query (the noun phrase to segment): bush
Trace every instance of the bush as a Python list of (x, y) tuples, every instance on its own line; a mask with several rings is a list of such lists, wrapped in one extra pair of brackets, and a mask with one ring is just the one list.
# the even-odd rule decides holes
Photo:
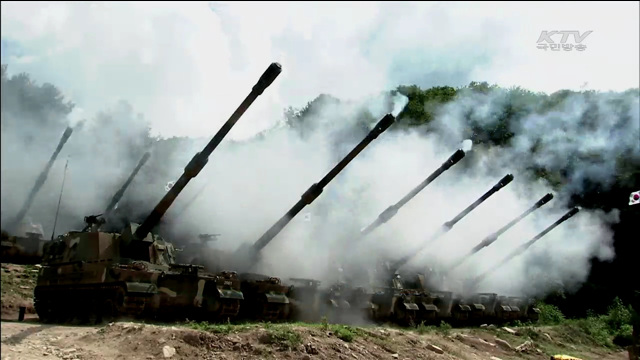
[(540, 302), (536, 306), (540, 311), (539, 319), (539, 323), (547, 325), (552, 325), (559, 324), (565, 321), (565, 317), (559, 308), (553, 305), (547, 304)]
[[(632, 312), (630, 307), (624, 305), (619, 298), (615, 298), (607, 313), (603, 315), (596, 315), (589, 311), (587, 318), (567, 321), (566, 325), (569, 330), (577, 330), (586, 335), (589, 340), (599, 345), (609, 347), (620, 346), (624, 347), (630, 345), (632, 336)], [(545, 317), (545, 321), (558, 321), (558, 314), (554, 314), (556, 309), (561, 316), (562, 314), (554, 306)], [(541, 321), (543, 317), (543, 312), (541, 308)], [(544, 307), (551, 307), (549, 304)]]

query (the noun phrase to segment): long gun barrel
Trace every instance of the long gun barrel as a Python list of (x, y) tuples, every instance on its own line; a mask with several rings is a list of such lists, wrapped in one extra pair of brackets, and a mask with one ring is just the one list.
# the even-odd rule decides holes
[(72, 134), (73, 132), (73, 128), (67, 127), (64, 132), (60, 140), (58, 145), (55, 150), (50, 159), (43, 170), (40, 174), (36, 181), (23, 206), (17, 215), (12, 225), (14, 228), (20, 224), (23, 220), (26, 214), (31, 206), (34, 199), (36, 195), (44, 184), (46, 180), (52, 166), (62, 149)]
[(115, 193), (105, 211), (103, 214), (103, 218), (107, 219), (118, 203), (123, 197), (124, 193), (140, 170), (144, 166), (148, 160), (151, 154), (148, 152), (146, 152), (141, 159), (128, 178), (118, 191)]
[(448, 273), (453, 270), (465, 262), (469, 258), (474, 254), (478, 252), (484, 248), (489, 246), (497, 240), (499, 236), (503, 234), (517, 223), (533, 212), (541, 207), (553, 199), (553, 195), (550, 193), (548, 193), (534, 204), (534, 205), (519, 216), (494, 233), (488, 236), (472, 249), (463, 257), (453, 263), (449, 268), (444, 271)]
[(421, 183), (413, 189), (400, 200), (396, 204), (392, 205), (379, 214), (376, 220), (361, 231), (361, 238), (369, 234), (378, 227), (387, 222), (397, 214), (398, 210), (416, 196), (421, 191), (442, 174), (465, 157), (465, 153), (462, 149), (458, 149), (455, 153), (450, 156), (443, 164)]
[(249, 94), (201, 152), (197, 153), (186, 166), (183, 173), (170, 190), (164, 196), (140, 226), (136, 230), (134, 235), (138, 239), (142, 239), (146, 237), (152, 229), (156, 226), (180, 193), (186, 186), (192, 178), (196, 177), (206, 164), (210, 155), (216, 148), (240, 118), (251, 105), (263, 92), (278, 77), (282, 70), (281, 64), (273, 62), (262, 75)]
[(482, 274), (476, 277), (473, 283), (477, 284), (481, 281), (485, 279), (491, 273), (504, 265), (512, 259), (524, 252), (537, 241), (551, 231), (556, 227), (575, 215), (579, 212), (579, 208), (574, 207), (559, 219), (530, 240), (519, 247), (506, 257), (494, 267), (488, 270)]
[(252, 247), (255, 254), (268, 245), (275, 237), (302, 209), (313, 202), (322, 192), (325, 186), (334, 178), (367, 146), (395, 122), (395, 118), (392, 114), (388, 114), (383, 117), (362, 141), (317, 183), (313, 184), (301, 197), (299, 201), (281, 218), (256, 241)]
[(451, 220), (444, 223), (439, 231), (438, 231), (416, 249), (393, 264), (392, 269), (397, 270), (408, 263), (415, 255), (419, 253), (422, 249), (430, 244), (442, 235), (451, 230), (454, 225), (494, 194), (512, 182), (515, 177), (511, 174), (507, 174), (487, 192)]

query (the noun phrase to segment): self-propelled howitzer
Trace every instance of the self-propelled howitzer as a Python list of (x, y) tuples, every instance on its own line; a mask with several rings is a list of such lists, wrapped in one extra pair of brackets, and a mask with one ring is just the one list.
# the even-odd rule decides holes
[[(314, 184), (303, 194), (298, 202), (251, 246), (242, 246), (236, 252), (233, 265), (240, 268), (244, 271), (239, 275), (242, 285), (242, 290), (246, 297), (241, 316), (251, 317), (266, 320), (286, 319), (292, 316), (300, 320), (319, 320), (316, 316), (318, 312), (317, 302), (318, 296), (316, 292), (319, 282), (312, 279), (298, 279), (295, 284), (288, 287), (284, 286), (279, 278), (250, 273), (257, 262), (260, 251), (266, 247), (304, 207), (310, 204), (321, 194), (323, 190), (361, 151), (395, 122), (395, 117), (391, 114), (387, 114), (376, 125), (363, 140), (318, 182)], [(310, 286), (298, 284), (311, 284)]]
[[(366, 288), (354, 285), (366, 283), (369, 276), (368, 271), (356, 264), (350, 264), (345, 258), (349, 256), (349, 252), (345, 252), (344, 258), (340, 261), (350, 274), (349, 281), (344, 282), (340, 281), (329, 288), (328, 297), (334, 305), (338, 317), (343, 316), (340, 311), (353, 311), (352, 308), (355, 307), (361, 310), (369, 311), (370, 305), (368, 302), (363, 300), (366, 293)], [(465, 153), (462, 149), (458, 149), (439, 167), (433, 172), (423, 181), (415, 187), (396, 203), (390, 206), (380, 213), (376, 220), (362, 230), (359, 235), (353, 242), (355, 245), (380, 226), (387, 222), (396, 215), (399, 210), (442, 174), (465, 157)], [(393, 307), (386, 308), (392, 312)], [(383, 303), (379, 308), (385, 308)], [(356, 249), (351, 249), (352, 253)]]
[(541, 232), (533, 238), (516, 249), (495, 266), (476, 277), (475, 277), (471, 283), (478, 284), (485, 279), (489, 275), (496, 270), (503, 266), (512, 259), (526, 251), (530, 247), (537, 241), (543, 237), (548, 233), (558, 226), (572, 217), (580, 211), (580, 208), (574, 207), (566, 213), (559, 219)]
[(159, 221), (191, 178), (195, 177), (207, 162), (208, 157), (256, 98), (271, 84), (281, 71), (280, 65), (274, 62), (262, 76), (252, 91), (204, 149), (193, 158), (175, 185), (148, 216), (142, 225), (130, 224), (120, 233), (94, 232), (70, 232), (47, 244), (34, 293), (34, 307), (42, 321), (65, 321), (74, 316), (84, 320), (105, 320), (124, 315), (154, 317), (174, 315), (183, 318), (209, 320), (227, 320), (237, 315), (243, 298), (238, 278), (234, 272), (224, 271), (214, 274), (204, 272), (202, 266), (176, 264), (173, 244), (149, 232)]
[(489, 246), (496, 241), (497, 241), (498, 237), (504, 233), (527, 216), (553, 199), (553, 195), (549, 193), (536, 202), (533, 206), (511, 221), (499, 230), (488, 236), (466, 254), (466, 255), (454, 262), (443, 272), (447, 273), (452, 271), (463, 263), (473, 255), (477, 253), (484, 248)]
[(405, 265), (417, 254), (424, 248), (429, 245), (439, 237), (452, 229), (454, 225), (494, 194), (509, 184), (513, 180), (514, 176), (511, 174), (507, 174), (487, 192), (451, 220), (444, 223), (439, 231), (411, 252), (394, 263), (391, 268), (392, 270), (396, 271)]

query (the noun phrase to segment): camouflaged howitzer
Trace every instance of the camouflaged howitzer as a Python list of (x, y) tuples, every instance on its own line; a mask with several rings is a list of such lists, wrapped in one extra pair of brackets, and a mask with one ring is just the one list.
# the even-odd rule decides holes
[(274, 81), (281, 71), (280, 65), (274, 62), (261, 77), (248, 96), (201, 152), (197, 153), (186, 167), (182, 175), (140, 225), (130, 224), (120, 233), (111, 233), (96, 231), (82, 231), (70, 232), (45, 245), (43, 266), (39, 273), (34, 294), (34, 306), (42, 321), (65, 321), (74, 316), (86, 321), (111, 319), (126, 315), (149, 317), (176, 316), (213, 321), (221, 319), (226, 320), (238, 315), (243, 297), (236, 272), (224, 271), (214, 274), (204, 272), (202, 266), (176, 263), (174, 245), (151, 232), (190, 180), (196, 176), (206, 164), (210, 155), (256, 98)]
[(207, 274), (203, 272), (201, 266), (175, 264), (175, 247), (156, 235), (148, 234), (142, 241), (133, 236), (138, 226), (131, 224), (120, 234), (116, 233), (79, 231), (66, 233), (45, 246), (45, 254), (34, 292), (34, 306), (42, 322), (67, 322), (75, 318), (82, 322), (110, 321), (120, 316), (165, 317), (182, 316), (194, 319), (208, 319), (232, 317), (237, 313), (242, 295), (239, 291), (239, 283), (234, 273)]
[(289, 285), (287, 295), (292, 305), (290, 317), (299, 321), (310, 322), (319, 322), (328, 312), (328, 308), (325, 299), (318, 295), (318, 290), (321, 286), (321, 282), (313, 279), (299, 278), (288, 278)]
[(1, 256), (2, 262), (6, 262), (20, 264), (36, 264), (41, 261), (44, 244), (50, 239), (45, 239), (45, 235), (41, 224), (33, 224), (30, 218), (25, 222), (25, 217), (30, 208), (36, 196), (44, 184), (51, 169), (60, 152), (74, 131), (72, 127), (67, 127), (51, 157), (40, 174), (21, 209), (8, 227), (8, 231), (2, 231), (1, 240)]
[[(331, 286), (325, 296), (331, 299), (335, 313), (339, 313), (339, 317), (345, 318), (345, 312), (351, 311), (357, 313), (365, 313), (370, 315), (373, 309), (373, 305), (370, 300), (370, 295), (364, 287), (357, 287), (352, 285), (348, 280)], [(460, 149), (455, 152), (439, 167), (433, 172), (423, 181), (410, 191), (396, 203), (390, 206), (381, 213), (379, 215), (374, 222), (362, 229), (359, 236), (352, 245), (357, 246), (359, 242), (376, 229), (393, 218), (399, 210), (431, 183), (454, 165), (464, 158), (465, 152)], [(350, 269), (353, 276), (355, 272), (363, 271), (360, 269)], [(342, 259), (343, 263), (347, 260)], [(343, 311), (338, 310), (342, 307)]]
[[(380, 120), (363, 140), (359, 143), (319, 181), (315, 183), (303, 194), (298, 202), (291, 207), (287, 213), (278, 220), (252, 245), (239, 248), (233, 261), (235, 266), (252, 271), (254, 266), (258, 261), (261, 252), (287, 225), (301, 211), (319, 197), (325, 187), (360, 153), (374, 140), (395, 122), (395, 117), (388, 113)], [(326, 294), (318, 293), (316, 288), (312, 286), (301, 292), (294, 284), (294, 289), (288, 293), (296, 301), (282, 302), (282, 311), (276, 312), (287, 316), (301, 314), (313, 317), (314, 309)], [(312, 289), (316, 293), (312, 296), (308, 294)], [(259, 298), (264, 296), (259, 293), (255, 293)], [(286, 293), (279, 294), (286, 297)], [(262, 318), (268, 315), (263, 313)], [(244, 274), (240, 273), (241, 279)], [(254, 287), (259, 290), (263, 288)]]
[[(436, 289), (428, 289), (423, 278), (415, 271), (406, 271), (402, 270), (417, 253), (448, 231), (457, 223), (477, 207), (498, 191), (508, 185), (513, 179), (513, 175), (507, 174), (487, 192), (451, 220), (443, 224), (440, 230), (433, 235), (419, 247), (417, 247), (398, 260), (390, 264), (387, 274), (395, 274), (402, 273), (404, 279), (421, 279), (414, 281), (405, 281), (413, 293), (412, 301), (416, 304), (416, 310), (409, 313), (414, 317), (413, 321), (421, 321), (430, 322), (436, 319), (445, 320), (451, 323), (463, 323), (470, 320), (472, 308), (477, 310), (473, 316), (478, 316), (477, 311), (483, 311), (482, 307), (467, 301), (461, 295), (446, 291), (440, 291)], [(377, 296), (375, 301), (371, 300), (377, 308), (389, 309), (387, 305), (383, 306), (378, 302), (385, 297)], [(399, 319), (401, 321), (406, 322), (405, 320)]]
[(241, 283), (241, 288), (245, 298), (240, 317), (244, 319), (267, 321), (280, 321), (288, 319), (290, 314), (291, 308), (289, 299), (286, 294), (290, 289), (281, 283), (280, 279), (276, 277), (271, 277), (259, 274), (247, 273), (242, 273), (239, 278)]
[(420, 296), (424, 295), (422, 290), (412, 285), (406, 286), (405, 281), (400, 274), (393, 272), (388, 262), (383, 262), (378, 264), (378, 273), (381, 275), (379, 279), (388, 284), (385, 286), (375, 286), (370, 300), (372, 305), (371, 316), (374, 321), (381, 322), (392, 322), (400, 325), (409, 326), (415, 325), (417, 321), (420, 317), (418, 313), (420, 309), (417, 303)]

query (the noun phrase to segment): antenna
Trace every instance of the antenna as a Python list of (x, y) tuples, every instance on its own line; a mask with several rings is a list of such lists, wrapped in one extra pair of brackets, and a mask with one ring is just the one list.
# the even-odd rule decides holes
[(51, 238), (51, 242), (52, 241), (54, 240), (54, 236), (57, 223), (58, 216), (61, 203), (61, 200), (65, 183), (67, 170), (68, 166), (69, 158), (67, 158), (64, 170), (63, 178), (60, 192), (59, 199), (57, 206), (54, 222)]

